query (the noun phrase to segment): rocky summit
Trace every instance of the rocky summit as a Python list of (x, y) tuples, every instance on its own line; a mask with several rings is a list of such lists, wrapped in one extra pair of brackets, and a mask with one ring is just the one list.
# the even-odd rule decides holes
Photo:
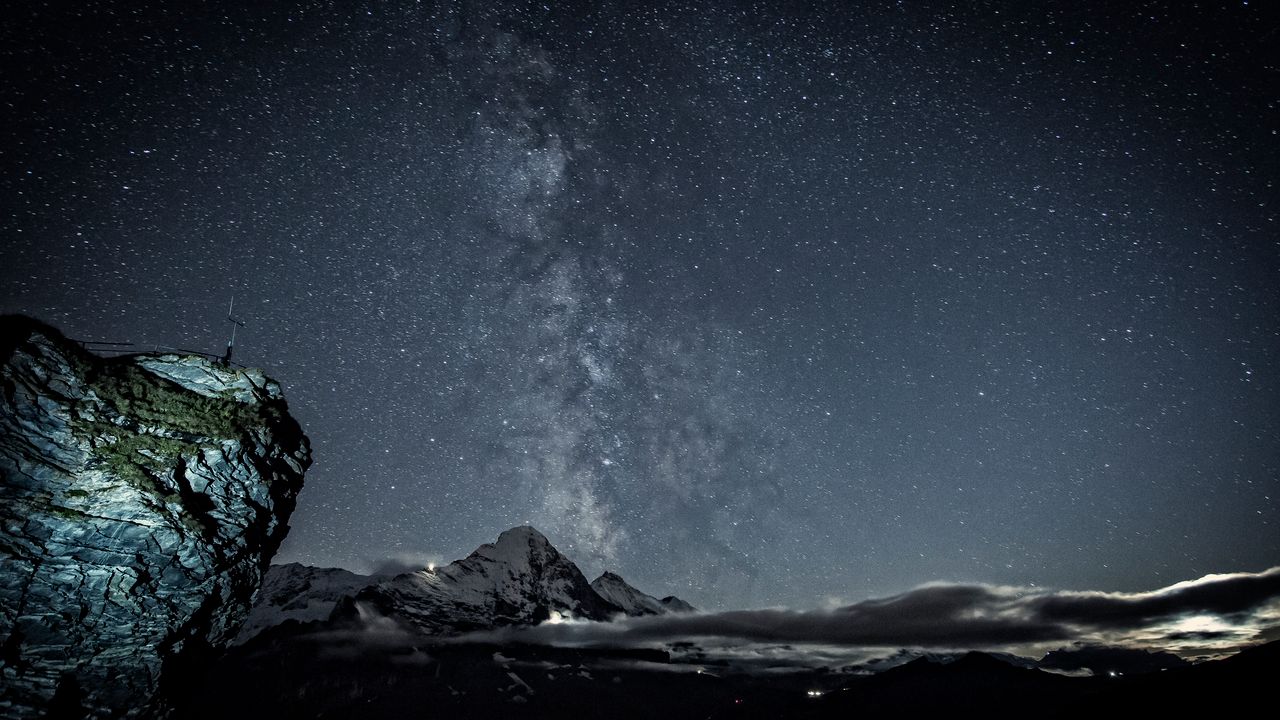
[(27, 317), (0, 317), (0, 672), (0, 715), (7, 718), (164, 716), (167, 698), (180, 693), (202, 664), (237, 632), (271, 559), (283, 538), (310, 459), (309, 442), (288, 411), (279, 385), (256, 370), (235, 368), (193, 355), (151, 354), (104, 358), (90, 354), (55, 330)]

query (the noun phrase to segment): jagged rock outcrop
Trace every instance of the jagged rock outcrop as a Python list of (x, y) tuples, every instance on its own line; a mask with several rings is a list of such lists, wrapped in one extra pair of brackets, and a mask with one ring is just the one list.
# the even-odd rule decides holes
[(619, 607), (629, 616), (655, 615), (676, 612), (694, 612), (694, 607), (674, 596), (668, 596), (660, 600), (633, 587), (620, 576), (611, 572), (606, 572), (591, 583), (591, 587), (600, 595), (614, 605)]
[(501, 533), (495, 544), (483, 544), (468, 557), (440, 568), (407, 573), (371, 585), (335, 609), (335, 619), (365, 617), (371, 613), (392, 618), (427, 633), (448, 633), (511, 625), (534, 624), (559, 616), (605, 621), (622, 610), (598, 595), (574, 563), (564, 556), (536, 529), (524, 525)]
[(197, 356), (141, 355), (106, 359), (91, 355), (47, 326), (25, 317), (0, 317), (0, 657), (0, 715), (7, 718), (164, 716), (165, 696), (181, 692), (182, 684), (207, 655), (236, 634), (271, 558), (282, 540), (311, 456), (307, 439), (288, 413), (279, 385), (258, 371), (226, 367)]

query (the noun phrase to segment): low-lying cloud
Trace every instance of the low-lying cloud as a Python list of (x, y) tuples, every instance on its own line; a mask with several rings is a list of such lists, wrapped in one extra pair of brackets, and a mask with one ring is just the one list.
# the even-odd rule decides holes
[(1262, 572), (1213, 575), (1148, 592), (1047, 591), (1043, 589), (975, 584), (929, 584), (889, 598), (868, 600), (836, 609), (803, 611), (768, 609), (621, 619), (611, 623), (566, 623), (488, 633), (489, 638), (539, 643), (598, 644), (647, 644), (701, 638), (748, 643), (789, 643), (837, 646), (997, 649), (1051, 647), (1075, 643), (1121, 645), (1193, 652), (1231, 648), (1273, 636), (1280, 623), (1280, 566)]
[(1235, 618), (1242, 620), (1261, 607), (1280, 598), (1280, 566), (1260, 573), (1241, 573), (1206, 576), (1198, 580), (1185, 582), (1155, 591), (1140, 593), (1062, 592), (1035, 598), (1031, 604), (1037, 616), (1046, 620), (1098, 628), (1123, 629), (1177, 616), (1216, 615), (1229, 620)]

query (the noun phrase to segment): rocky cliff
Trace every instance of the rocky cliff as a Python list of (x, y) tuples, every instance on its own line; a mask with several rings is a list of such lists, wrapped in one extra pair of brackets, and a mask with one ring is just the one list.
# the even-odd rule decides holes
[(178, 693), (207, 656), (236, 633), (271, 558), (282, 540), (311, 456), (307, 439), (288, 413), (279, 385), (258, 371), (226, 367), (197, 356), (138, 355), (107, 359), (87, 353), (52, 329), (28, 318), (4, 317), (0, 319), (0, 655), (0, 716), (8, 718), (61, 717), (136, 717), (165, 715), (165, 697)]

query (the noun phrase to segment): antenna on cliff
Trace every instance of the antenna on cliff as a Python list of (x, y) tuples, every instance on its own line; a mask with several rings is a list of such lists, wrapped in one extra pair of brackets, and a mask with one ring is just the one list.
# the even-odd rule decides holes
[(238, 319), (233, 315), (234, 303), (234, 296), (232, 296), (227, 315), (227, 320), (232, 323), (232, 329), (231, 336), (228, 342), (225, 353), (222, 359), (223, 364), (230, 364), (233, 352), (236, 333), (237, 328), (246, 326), (244, 322)]

